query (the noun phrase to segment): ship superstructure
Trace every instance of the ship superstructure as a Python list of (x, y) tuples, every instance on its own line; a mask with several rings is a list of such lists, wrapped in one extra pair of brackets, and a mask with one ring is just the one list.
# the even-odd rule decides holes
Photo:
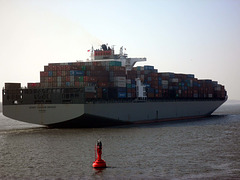
[(44, 67), (44, 71), (40, 72), (40, 83), (28, 83), (28, 87), (22, 88), (20, 83), (5, 83), (5, 87), (3, 90), (3, 114), (8, 117), (18, 120), (26, 122), (51, 126), (74, 127), (96, 127), (108, 125), (115, 125), (129, 123), (134, 123), (173, 120), (208, 116), (227, 100), (227, 95), (224, 87), (216, 81), (208, 80), (199, 80), (192, 74), (179, 74), (167, 72), (161, 73), (151, 65), (133, 67), (136, 62), (146, 61), (146, 58), (128, 58), (121, 46), (119, 55), (114, 53), (114, 48), (103, 44), (100, 48), (95, 50), (92, 47), (91, 56), (91, 61), (82, 61), (66, 63), (51, 63)]

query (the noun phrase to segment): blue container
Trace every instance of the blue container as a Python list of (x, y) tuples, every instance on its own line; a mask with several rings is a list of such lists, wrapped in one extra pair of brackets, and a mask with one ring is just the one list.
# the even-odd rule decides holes
[(70, 87), (70, 82), (66, 82), (66, 86), (69, 87)]
[(74, 76), (74, 70), (71, 70), (70, 72), (70, 76)]
[(196, 82), (194, 82), (193, 85), (195, 87), (199, 87), (199, 84)]
[(193, 74), (187, 74), (187, 78), (192, 78), (190, 79), (194, 78), (194, 75)]
[(175, 90), (178, 90), (179, 89), (178, 86), (173, 86), (174, 91)]
[(210, 84), (212, 83), (212, 80), (205, 80), (205, 83)]
[(160, 81), (162, 80), (158, 81), (158, 85), (161, 86), (162, 85), (162, 81)]
[(76, 70), (74, 73), (75, 76), (84, 76), (84, 71)]
[(148, 87), (147, 90), (148, 93), (154, 93), (154, 89), (150, 87)]
[(117, 91), (118, 89), (118, 92), (126, 92), (126, 88), (124, 87), (118, 87)]
[(70, 72), (70, 76), (84, 76), (84, 71), (76, 70), (71, 70)]
[(53, 76), (53, 72), (51, 71), (49, 71), (48, 74), (49, 77), (52, 77)]
[(126, 98), (126, 92), (118, 92), (118, 98)]
[(132, 84), (132, 88), (136, 88), (136, 85), (134, 84)]
[(128, 98), (131, 98), (132, 96), (131, 92), (130, 94), (129, 92), (127, 95)]
[(175, 76), (175, 74), (173, 73), (169, 73), (169, 77), (172, 78), (176, 77)]
[(144, 66), (144, 70), (154, 70), (154, 66)]

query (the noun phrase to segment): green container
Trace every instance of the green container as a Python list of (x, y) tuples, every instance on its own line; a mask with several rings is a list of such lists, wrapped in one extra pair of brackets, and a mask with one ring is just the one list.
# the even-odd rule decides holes
[(115, 66), (115, 61), (110, 61), (109, 64), (109, 66)]
[(121, 62), (117, 61), (116, 64), (117, 62), (117, 66), (121, 66), (123, 64)]
[(79, 79), (80, 82), (84, 82), (84, 76), (80, 76)]
[(132, 85), (131, 84), (127, 84), (127, 88), (132, 88)]
[(86, 66), (82, 66), (82, 71), (85, 71), (86, 70)]
[(109, 66), (121, 66), (121, 62), (119, 61), (110, 61), (109, 64)]

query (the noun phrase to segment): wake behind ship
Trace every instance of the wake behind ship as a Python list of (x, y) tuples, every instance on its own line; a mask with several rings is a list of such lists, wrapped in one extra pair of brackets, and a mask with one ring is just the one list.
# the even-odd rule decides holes
[(66, 63), (50, 63), (44, 67), (44, 71), (40, 71), (40, 82), (36, 83), (28, 83), (27, 87), (22, 88), (20, 83), (6, 83), (2, 92), (3, 102), (3, 114), (10, 118), (30, 123), (56, 127), (92, 127), (111, 126), (132, 123), (143, 123), (159, 121), (175, 120), (195, 118), (209, 116), (220, 106), (227, 100), (227, 94), (223, 85), (217, 83), (217, 81), (196, 79), (193, 74), (179, 74), (167, 72), (160, 72), (152, 66), (147, 65), (134, 67), (135, 62), (146, 61), (146, 58), (128, 58), (121, 47), (119, 54), (115, 54), (113, 49), (104, 44), (98, 49), (92, 49), (91, 54), (91, 60), (85, 62), (81, 61)]

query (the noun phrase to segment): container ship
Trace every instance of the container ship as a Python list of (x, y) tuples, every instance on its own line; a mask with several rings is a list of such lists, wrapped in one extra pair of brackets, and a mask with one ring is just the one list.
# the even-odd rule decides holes
[(137, 123), (142, 123), (188, 119), (204, 117), (210, 115), (227, 100), (227, 94), (224, 86), (215, 81), (208, 79), (198, 79), (192, 74), (180, 74), (169, 72), (160, 72), (152, 66), (147, 65), (141, 66), (134, 66), (138, 62), (144, 62), (147, 58), (129, 58), (121, 46), (119, 54), (114, 54), (114, 48), (103, 44), (100, 48), (91, 50), (91, 59), (86, 61), (80, 61), (64, 63), (50, 63), (44, 66), (44, 71), (40, 71), (40, 82), (28, 83), (26, 87), (21, 87), (21, 83), (6, 83), (2, 91), (3, 103), (3, 115), (13, 119), (30, 123), (44, 125), (51, 127), (98, 127)]

